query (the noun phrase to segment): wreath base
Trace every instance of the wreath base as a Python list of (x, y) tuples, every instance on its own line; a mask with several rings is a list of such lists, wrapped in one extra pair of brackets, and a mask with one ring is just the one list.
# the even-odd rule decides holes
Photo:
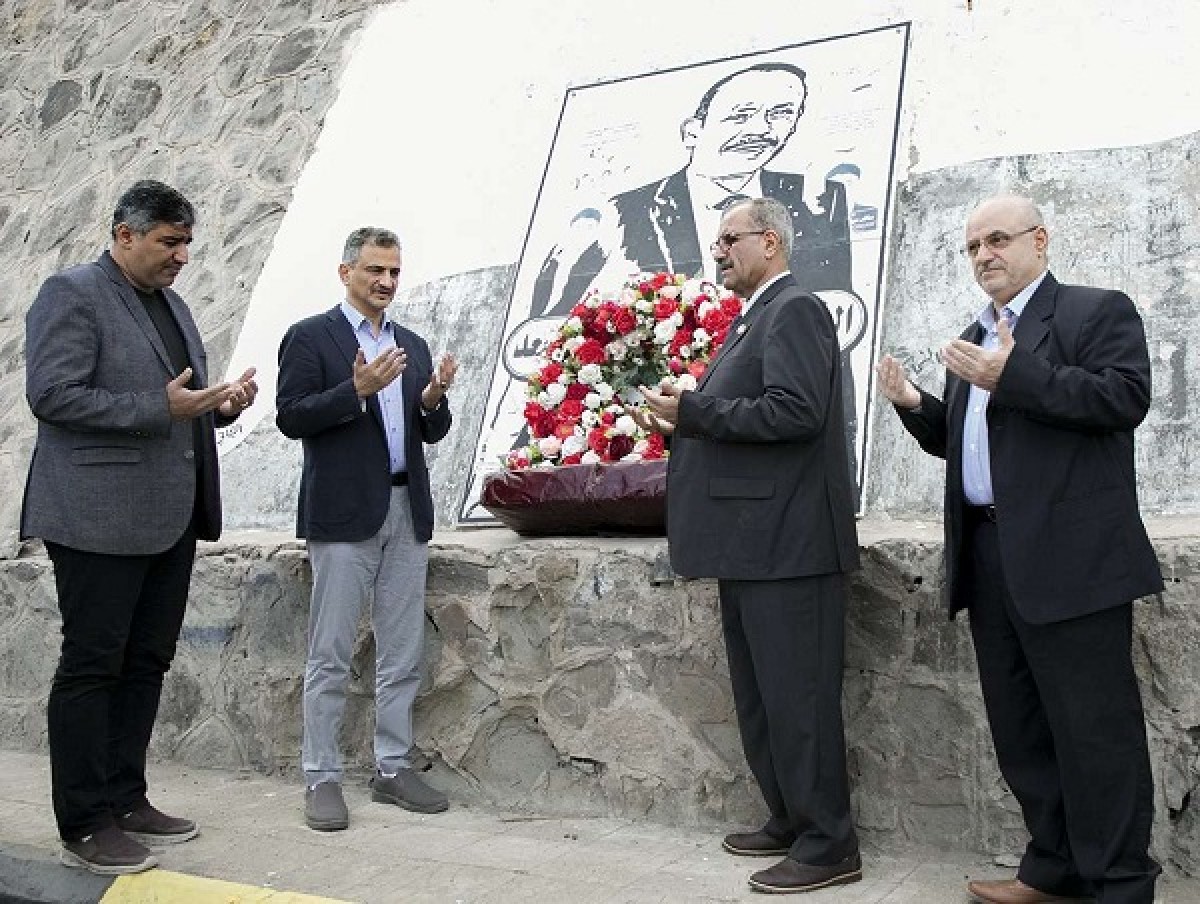
[(665, 535), (667, 460), (585, 464), (493, 472), (485, 477), (480, 503), (507, 527), (524, 536), (542, 536)]

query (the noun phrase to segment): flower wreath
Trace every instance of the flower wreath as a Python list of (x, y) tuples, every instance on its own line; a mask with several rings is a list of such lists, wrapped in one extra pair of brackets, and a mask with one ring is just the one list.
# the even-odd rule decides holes
[(556, 465), (661, 459), (666, 455), (663, 435), (641, 431), (623, 407), (641, 402), (638, 385), (656, 386), (668, 378), (684, 389), (694, 389), (742, 308), (740, 298), (708, 281), (667, 273), (646, 274), (629, 279), (615, 294), (593, 290), (571, 310), (554, 339), (541, 350), (539, 368), (528, 377), (524, 417), (533, 441), (500, 457), (505, 467), (515, 470)]

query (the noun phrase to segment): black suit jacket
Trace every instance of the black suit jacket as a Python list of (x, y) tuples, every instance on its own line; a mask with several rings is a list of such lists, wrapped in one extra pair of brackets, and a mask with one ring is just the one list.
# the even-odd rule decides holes
[[(1047, 624), (1102, 610), (1163, 589), (1162, 574), (1139, 514), (1135, 481), (1133, 431), (1148, 412), (1151, 394), (1151, 371), (1142, 322), (1132, 301), (1119, 291), (1060, 284), (1048, 273), (1021, 314), (1014, 332), (1016, 344), (990, 400), (987, 413), (992, 481), (1006, 582), (1018, 612), (1031, 624)], [(945, 511), (947, 599), (950, 615), (969, 605), (962, 587), (964, 499), (962, 488), (962, 439), (969, 384), (948, 373), (944, 401), (924, 392), (918, 412), (899, 411), (903, 423), (926, 451), (946, 459)], [(978, 344), (983, 328), (976, 321), (961, 336)]]
[[(386, 518), (390, 497), (390, 463), (379, 400), (370, 396), (364, 413), (353, 384), (353, 363), (360, 346), (339, 305), (328, 311), (301, 321), (290, 328), (280, 344), (276, 423), (286, 436), (303, 441), (304, 458), (297, 514), (297, 536), (318, 541), (359, 542), (376, 534)], [(423, 443), (435, 443), (447, 434), (452, 421), (445, 395), (434, 412), (425, 412), (419, 399), (432, 374), (433, 363), (427, 343), (415, 333), (394, 323), (396, 344), (407, 353), (407, 365), (402, 375), (409, 496), (416, 537), (426, 543), (433, 534), (434, 512)]]
[(668, 466), (668, 536), (673, 569), (682, 576), (753, 580), (781, 579), (850, 571), (858, 565), (853, 486), (847, 463), (839, 348), (831, 315), (819, 298), (801, 292), (792, 276), (785, 276), (766, 290), (746, 315), (743, 330), (734, 329), (695, 390), (683, 393)]

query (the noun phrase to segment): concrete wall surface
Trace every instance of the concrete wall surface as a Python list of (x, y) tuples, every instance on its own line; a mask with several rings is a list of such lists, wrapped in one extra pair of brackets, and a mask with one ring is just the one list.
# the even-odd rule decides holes
[[(766, 814), (740, 750), (712, 583), (672, 581), (662, 540), (521, 540), (509, 532), (492, 530), (438, 534), (433, 545), (428, 597), (427, 672), (416, 715), (417, 744), (433, 764), (433, 778), (455, 797), (528, 813), (633, 816), (666, 823), (722, 827), (757, 824)], [(919, 844), (1009, 856), (1021, 851), (1026, 837), (1017, 808), (997, 771), (978, 689), (970, 638), (964, 620), (948, 622), (941, 607), (940, 528), (929, 523), (878, 521), (861, 524), (866, 563), (851, 585), (844, 701), (855, 815), (863, 837), (892, 849)], [(279, 535), (243, 534), (201, 549), (178, 656), (167, 682), (152, 753), (194, 765), (298, 774), (300, 707), (310, 573), (303, 548)], [(1200, 564), (1200, 526), (1192, 519), (1161, 519), (1151, 525), (1169, 587), (1162, 600), (1136, 606), (1135, 654), (1147, 712), (1156, 790), (1155, 852), (1171, 872), (1200, 876)], [(49, 560), (34, 554), (0, 564), (0, 747), (41, 750), (45, 744), (44, 703), (56, 660), (57, 618)], [(371, 767), (373, 648), (365, 622), (357, 645), (344, 736), (346, 761), (363, 771)]]

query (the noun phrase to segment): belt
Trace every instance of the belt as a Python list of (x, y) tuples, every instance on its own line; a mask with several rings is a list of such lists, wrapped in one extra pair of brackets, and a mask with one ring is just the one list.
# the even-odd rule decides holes
[(991, 522), (994, 523), (997, 521), (997, 514), (995, 505), (966, 505), (966, 521), (973, 523)]
[(398, 487), (407, 486), (409, 481), (409, 476), (407, 472), (391, 473), (390, 481), (392, 487)]

